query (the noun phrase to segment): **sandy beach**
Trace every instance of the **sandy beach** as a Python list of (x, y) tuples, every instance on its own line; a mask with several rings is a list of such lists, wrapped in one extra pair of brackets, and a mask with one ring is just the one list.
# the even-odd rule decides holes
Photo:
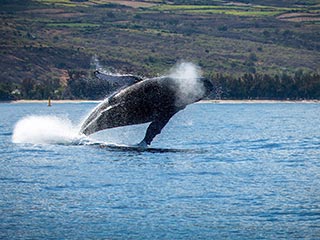
[(251, 104), (256, 104), (260, 103), (263, 104), (286, 103), (320, 103), (320, 100), (203, 100), (199, 102), (202, 103), (207, 103), (226, 104), (244, 104), (242, 103)]
[[(102, 101), (100, 100), (51, 100), (51, 104), (53, 105), (53, 104), (70, 103), (98, 103)], [(10, 101), (9, 103), (15, 104), (26, 103), (48, 103), (48, 100), (17, 100), (15, 101)]]

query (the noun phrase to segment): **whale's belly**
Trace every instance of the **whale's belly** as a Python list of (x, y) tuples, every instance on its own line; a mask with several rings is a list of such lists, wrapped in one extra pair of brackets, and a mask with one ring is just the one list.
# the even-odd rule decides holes
[(157, 81), (150, 81), (138, 83), (119, 92), (108, 99), (97, 108), (88, 119), (83, 128), (83, 133), (90, 134), (105, 129), (129, 125), (140, 124), (150, 122), (173, 115), (177, 110), (175, 103), (175, 90), (168, 84), (161, 84)]

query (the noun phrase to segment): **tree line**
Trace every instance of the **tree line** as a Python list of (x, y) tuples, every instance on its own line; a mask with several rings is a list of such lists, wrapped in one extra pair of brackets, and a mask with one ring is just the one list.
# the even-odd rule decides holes
[[(224, 74), (211, 74), (208, 77), (216, 88), (209, 97), (211, 99), (235, 99), (288, 100), (308, 100), (315, 99), (320, 100), (320, 74), (300, 71), (298, 71), (294, 74), (290, 74), (284, 73), (276, 75), (253, 73), (246, 73), (238, 77)], [(84, 71), (69, 71), (69, 79), (66, 84), (61, 83), (59, 79), (48, 80), (44, 82), (40, 82), (30, 79), (24, 79), (19, 83), (0, 83), (0, 101), (7, 101), (23, 99), (56, 99), (102, 99), (115, 90), (108, 82), (98, 79)]]
[(234, 77), (226, 75), (220, 74), (213, 75), (211, 78), (216, 89), (215, 94), (210, 98), (227, 99), (240, 99), (283, 100), (303, 100), (320, 99), (320, 75), (317, 73), (306, 73), (302, 71), (298, 71), (294, 74), (283, 73), (278, 75), (259, 74), (259, 73), (252, 74), (246, 73), (239, 77)]

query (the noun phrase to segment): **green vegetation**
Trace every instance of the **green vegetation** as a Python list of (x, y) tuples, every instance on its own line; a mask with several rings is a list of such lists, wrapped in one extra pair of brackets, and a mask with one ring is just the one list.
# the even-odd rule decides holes
[(320, 75), (318, 74), (303, 73), (302, 71), (298, 71), (294, 74), (290, 75), (284, 73), (280, 75), (254, 74), (249, 74), (247, 73), (237, 78), (220, 74), (210, 77), (216, 86), (216, 90), (211, 97), (215, 99), (242, 99), (249, 100), (247, 99), (262, 100), (270, 99), (279, 100), (294, 100), (315, 99), (319, 99), (320, 89)]
[(76, 7), (78, 3), (75, 3), (69, 0), (58, 0), (60, 1), (52, 0), (36, 0), (40, 3), (44, 4), (48, 4), (58, 6), (72, 7)]
[(184, 13), (203, 14), (227, 14), (239, 16), (272, 16), (289, 11), (304, 10), (302, 9), (293, 8), (275, 7), (255, 5), (226, 5), (220, 6), (198, 5), (161, 5), (153, 8), (152, 9), (160, 11), (164, 11)]
[(273, 16), (282, 13), (281, 11), (248, 11), (230, 10), (226, 10), (220, 9), (222, 10), (209, 9), (206, 9), (202, 10), (188, 10), (184, 12), (186, 12), (195, 14), (200, 13), (221, 14), (225, 14), (239, 16)]
[[(317, 0), (301, 0), (294, 2), (287, 0), (270, 0), (266, 2), (261, 0), (217, 1), (204, 0), (142, 1), (70, 0), (2, 0), (0, 14), (1, 18), (0, 29), (2, 37), (0, 41), (0, 99), (27, 98), (45, 98), (49, 96), (53, 98), (92, 98), (101, 97), (103, 93), (97, 91), (96, 95), (90, 90), (90, 95), (74, 91), (80, 86), (92, 85), (86, 81), (79, 83), (77, 79), (90, 79), (90, 73), (97, 67), (93, 60), (98, 57), (101, 65), (111, 71), (147, 76), (153, 76), (164, 74), (178, 61), (191, 61), (199, 65), (204, 70), (204, 75), (213, 79), (219, 74), (227, 79), (221, 86), (229, 94), (222, 97), (260, 98), (253, 94), (235, 94), (237, 89), (227, 84), (241, 85), (243, 76), (250, 74), (257, 76), (270, 76), (261, 78), (270, 83), (276, 84), (273, 80), (278, 76), (291, 75), (294, 83), (298, 72), (303, 72), (302, 76), (316, 76), (311, 82), (306, 77), (302, 88), (315, 89), (319, 81), (320, 43), (320, 8)], [(301, 98), (320, 98), (320, 93), (303, 95), (298, 91)], [(270, 94), (269, 98), (300, 98), (296, 95), (287, 96)], [(70, 75), (70, 71), (80, 73)], [(109, 91), (106, 85), (104, 91)], [(267, 97), (261, 93), (261, 97)]]

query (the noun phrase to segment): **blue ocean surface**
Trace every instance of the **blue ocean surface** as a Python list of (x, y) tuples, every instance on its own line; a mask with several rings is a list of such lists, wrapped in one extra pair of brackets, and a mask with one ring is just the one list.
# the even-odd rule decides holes
[(79, 124), (97, 103), (61, 103), (48, 107), (43, 103), (2, 103), (0, 110), (0, 239), (320, 239), (320, 104), (314, 103), (244, 103), (238, 104), (222, 103), (218, 104), (208, 103), (193, 104), (173, 117), (160, 135), (156, 137), (152, 145), (153, 150), (139, 151), (125, 146), (137, 143), (143, 138), (147, 125), (123, 127), (100, 132), (87, 138), (78, 135)]

